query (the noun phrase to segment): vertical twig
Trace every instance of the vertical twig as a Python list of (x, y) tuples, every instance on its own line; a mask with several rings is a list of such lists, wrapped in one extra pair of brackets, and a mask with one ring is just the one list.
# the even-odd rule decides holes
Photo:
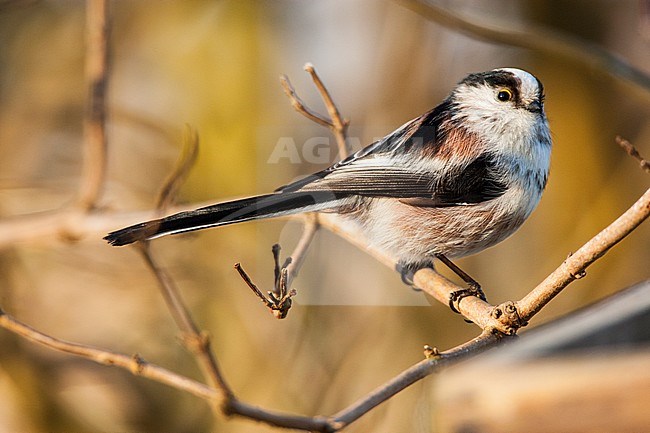
[[(296, 93), (287, 76), (280, 76), (281, 84), (293, 107), (301, 114), (316, 123), (329, 129), (336, 140), (340, 159), (346, 158), (351, 152), (347, 139), (348, 120), (343, 118), (331, 95), (311, 63), (307, 63), (304, 67), (305, 71), (310, 74), (312, 80), (318, 91), (329, 114), (329, 119), (309, 108)], [(286, 266), (287, 272), (286, 286), (290, 287), (292, 281), (297, 275), (303, 263), (309, 247), (319, 227), (318, 214), (307, 215), (304, 225), (303, 233), (294, 251), (290, 256)], [(272, 290), (275, 295), (279, 295), (279, 288), (277, 283)]]
[(186, 125), (183, 138), (183, 149), (180, 157), (174, 169), (164, 183), (156, 200), (156, 207), (160, 212), (172, 205), (177, 194), (178, 190), (187, 177), (191, 169), (194, 165), (198, 156), (199, 148), (199, 137), (197, 131), (189, 125)]
[(337, 141), (340, 159), (343, 159), (349, 155), (351, 151), (346, 139), (347, 129), (349, 125), (349, 121), (341, 117), (340, 113), (329, 92), (318, 75), (314, 67), (311, 63), (307, 63), (304, 68), (310, 75), (320, 94), (326, 107), (330, 117), (330, 128)]
[(287, 287), (290, 287), (293, 280), (297, 275), (303, 263), (309, 247), (320, 226), (318, 216), (317, 214), (307, 214), (305, 218), (303, 229), (303, 233), (290, 257), (291, 259), (290, 263), (286, 266), (287, 274), (287, 279), (286, 283)]
[[(228, 412), (230, 405), (234, 399), (234, 394), (226, 382), (211, 347), (211, 343), (208, 335), (199, 329), (183, 301), (178, 288), (171, 277), (155, 261), (150, 250), (148, 240), (136, 244), (147, 265), (157, 279), (161, 292), (169, 311), (182, 334), (182, 341), (186, 348), (194, 354), (204, 375), (221, 394), (221, 410)], [(185, 131), (182, 155), (161, 189), (157, 199), (157, 209), (162, 212), (166, 206), (173, 202), (178, 189), (189, 173), (196, 160), (199, 148), (199, 138), (197, 132), (188, 125)]]
[(319, 92), (330, 117), (328, 118), (316, 112), (308, 107), (297, 94), (286, 75), (280, 77), (281, 84), (292, 105), (295, 110), (310, 120), (322, 126), (329, 128), (337, 142), (339, 156), (342, 160), (351, 153), (347, 139), (347, 131), (349, 124), (349, 120), (342, 118), (340, 113), (329, 92), (317, 73), (314, 67), (311, 63), (307, 63), (304, 68), (310, 75)]
[(78, 204), (83, 210), (91, 210), (95, 208), (102, 192), (106, 173), (106, 157), (107, 151), (106, 128), (106, 98), (108, 86), (108, 48), (110, 28), (110, 22), (108, 0), (88, 0), (87, 5), (87, 12), (86, 67), (86, 84), (88, 88), (88, 94), (84, 125), (83, 163)]
[(209, 378), (212, 384), (222, 395), (223, 410), (227, 411), (227, 407), (234, 397), (233, 393), (222, 374), (217, 362), (216, 358), (213, 354), (209, 337), (206, 333), (200, 331), (183, 302), (172, 278), (156, 263), (151, 254), (148, 242), (141, 242), (137, 244), (139, 251), (159, 283), (162, 295), (170, 313), (183, 335), (183, 343), (196, 357), (205, 376)]

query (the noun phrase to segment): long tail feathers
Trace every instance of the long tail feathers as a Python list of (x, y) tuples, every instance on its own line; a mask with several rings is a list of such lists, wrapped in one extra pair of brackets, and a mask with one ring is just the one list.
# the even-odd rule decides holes
[(191, 211), (183, 212), (159, 219), (145, 222), (128, 227), (110, 233), (103, 238), (115, 247), (172, 234), (175, 234), (269, 217), (288, 215), (304, 212), (328, 209), (336, 207), (338, 197), (327, 191), (317, 191), (313, 192), (298, 192), (269, 194), (217, 204)]

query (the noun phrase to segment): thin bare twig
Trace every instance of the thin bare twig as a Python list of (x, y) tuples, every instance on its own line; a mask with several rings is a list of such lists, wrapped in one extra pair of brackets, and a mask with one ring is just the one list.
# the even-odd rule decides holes
[[(309, 214), (305, 217), (303, 232), (294, 251), (287, 259), (284, 265), (280, 267), (278, 262), (279, 244), (274, 252), (276, 262), (275, 271), (275, 284), (268, 297), (261, 292), (242, 268), (240, 264), (236, 264), (235, 267), (244, 281), (277, 318), (285, 318), (291, 306), (291, 298), (296, 292), (288, 289), (300, 270), (309, 247), (319, 227), (318, 214)], [(298, 95), (286, 75), (280, 77), (281, 84), (293, 107), (302, 115), (318, 124), (329, 128), (337, 142), (340, 158), (345, 158), (350, 151), (347, 144), (346, 135), (349, 122), (341, 117), (340, 113), (329, 92), (317, 73), (313, 65), (307, 63), (304, 68), (310, 75), (321, 96), (330, 116), (329, 119), (308, 107)], [(279, 279), (280, 275), (285, 275), (282, 285)]]
[(50, 349), (80, 357), (102, 365), (113, 366), (126, 370), (137, 376), (141, 376), (189, 393), (207, 401), (215, 408), (220, 407), (223, 412), (229, 415), (235, 415), (266, 423), (278, 427), (298, 429), (309, 431), (332, 432), (331, 423), (323, 417), (312, 417), (281, 413), (265, 410), (238, 400), (232, 396), (226, 398), (222, 392), (206, 385), (149, 362), (138, 355), (131, 356), (55, 338), (39, 331), (17, 320), (0, 309), (0, 326), (30, 341), (41, 345)]
[(418, 381), (451, 364), (475, 355), (491, 347), (499, 341), (499, 335), (485, 331), (477, 337), (452, 349), (432, 355), (412, 366), (348, 407), (332, 416), (339, 430), (353, 422), (377, 406)]
[(160, 210), (166, 209), (173, 203), (178, 191), (178, 190), (187, 177), (191, 169), (194, 165), (197, 159), (199, 150), (199, 137), (197, 131), (189, 125), (186, 125), (183, 140), (183, 150), (175, 168), (163, 185), (156, 201), (156, 208)]
[(525, 29), (512, 29), (512, 22), (499, 22), (492, 17), (489, 21), (483, 15), (480, 20), (467, 17), (433, 3), (420, 0), (395, 0), (400, 4), (428, 19), (444, 26), (476, 38), (490, 42), (529, 49), (544, 53), (550, 56), (561, 57), (572, 62), (578, 62), (598, 72), (602, 72), (644, 90), (643, 95), (650, 96), (650, 77), (640, 70), (599, 46), (560, 32), (555, 29), (551, 30), (528, 22)]
[[(186, 348), (195, 356), (204, 374), (221, 394), (222, 403), (227, 407), (228, 403), (234, 398), (232, 391), (226, 382), (218, 364), (216, 357), (212, 351), (210, 339), (207, 333), (201, 331), (195, 323), (188, 309), (183, 301), (177, 286), (164, 269), (157, 264), (152, 255), (149, 241), (143, 241), (135, 245), (158, 282), (161, 293), (171, 315), (183, 335), (182, 341)], [(185, 133), (184, 144), (184, 153), (162, 188), (157, 201), (159, 211), (174, 201), (178, 189), (195, 163), (198, 152), (199, 141), (197, 133), (188, 126)]]
[(194, 395), (207, 400), (215, 400), (219, 394), (213, 389), (203, 384), (146, 361), (137, 355), (131, 356), (76, 343), (69, 342), (49, 336), (17, 320), (0, 309), (0, 326), (28, 340), (58, 351), (82, 357), (103, 365), (116, 366), (129, 371), (135, 375), (148, 378)]
[(84, 154), (78, 204), (83, 210), (91, 210), (95, 208), (103, 190), (106, 173), (106, 158), (107, 152), (106, 129), (106, 98), (108, 87), (109, 64), (108, 59), (108, 48), (110, 28), (110, 21), (108, 0), (88, 0), (87, 5), (86, 78), (88, 89), (88, 96), (84, 124)]
[(303, 67), (310, 75), (319, 92), (330, 117), (329, 119), (309, 108), (297, 94), (286, 75), (282, 75), (280, 79), (282, 87), (290, 100), (294, 109), (304, 116), (318, 124), (329, 128), (336, 139), (340, 158), (343, 159), (349, 155), (351, 151), (346, 138), (349, 121), (341, 117), (340, 112), (333, 100), (329, 92), (317, 73), (314, 66), (309, 62)]
[(286, 267), (280, 268), (276, 267), (277, 273), (275, 286), (276, 290), (267, 292), (269, 296), (265, 296), (257, 286), (253, 282), (249, 276), (242, 267), (240, 263), (236, 263), (234, 267), (238, 272), (240, 276), (248, 286), (260, 300), (271, 312), (277, 319), (283, 319), (287, 317), (288, 312), (292, 305), (292, 297), (296, 295), (296, 290), (288, 290), (287, 281), (287, 271)]
[(317, 73), (314, 66), (310, 63), (307, 63), (304, 68), (311, 76), (314, 83), (318, 89), (325, 104), (331, 120), (331, 126), (330, 128), (337, 141), (340, 159), (344, 159), (352, 152), (346, 139), (347, 129), (349, 125), (349, 121), (341, 117), (340, 113), (329, 92)]
[(273, 309), (274, 305), (272, 303), (262, 292), (252, 280), (245, 270), (242, 267), (240, 263), (235, 263), (234, 267), (244, 281), (253, 292), (268, 309)]
[(151, 254), (148, 242), (139, 242), (137, 246), (145, 261), (159, 283), (161, 293), (172, 316), (183, 335), (183, 343), (197, 359), (204, 374), (216, 388), (221, 395), (222, 402), (227, 406), (233, 398), (233, 393), (226, 382), (211, 348), (210, 338), (205, 332), (201, 332), (193, 320), (189, 311), (182, 300), (178, 290), (172, 278), (156, 263)]
[(617, 136), (616, 139), (617, 144), (623, 148), (629, 155), (638, 160), (640, 165), (641, 169), (650, 174), (650, 162), (643, 157), (636, 148), (635, 146), (630, 143), (630, 142), (619, 136)]
[(319, 221), (319, 215), (314, 213), (306, 214), (303, 218), (303, 233), (290, 257), (289, 256), (290, 262), (285, 265), (287, 272), (287, 285), (291, 286), (293, 279), (297, 276), (306, 256), (308, 249), (320, 226)]
[(329, 128), (333, 128), (333, 123), (328, 119), (316, 112), (311, 110), (302, 100), (297, 94), (289, 79), (286, 75), (281, 75), (280, 80), (281, 84), (286, 94), (290, 100), (293, 108), (298, 112), (310, 120), (322, 126)]

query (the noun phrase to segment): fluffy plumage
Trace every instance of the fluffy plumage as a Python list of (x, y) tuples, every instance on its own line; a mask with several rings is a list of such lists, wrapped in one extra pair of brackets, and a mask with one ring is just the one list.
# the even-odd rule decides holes
[(139, 224), (110, 233), (104, 238), (114, 246), (162, 236), (257, 219), (313, 211), (339, 212), (357, 223), (372, 243), (407, 264), (430, 262), (436, 254), (456, 257), (476, 253), (503, 240), (517, 229), (536, 207), (546, 183), (550, 160), (551, 139), (543, 108), (543, 88), (538, 79), (523, 70), (506, 68), (470, 75), (460, 82), (447, 98), (434, 109), (407, 123), (384, 138), (326, 169), (278, 189), (274, 193), (219, 204)]

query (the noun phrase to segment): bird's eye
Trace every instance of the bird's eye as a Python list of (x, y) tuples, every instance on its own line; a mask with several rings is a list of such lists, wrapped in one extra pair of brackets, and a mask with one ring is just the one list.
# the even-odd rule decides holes
[(512, 99), (512, 92), (507, 89), (503, 89), (499, 91), (497, 95), (497, 99), (502, 102), (506, 102)]

